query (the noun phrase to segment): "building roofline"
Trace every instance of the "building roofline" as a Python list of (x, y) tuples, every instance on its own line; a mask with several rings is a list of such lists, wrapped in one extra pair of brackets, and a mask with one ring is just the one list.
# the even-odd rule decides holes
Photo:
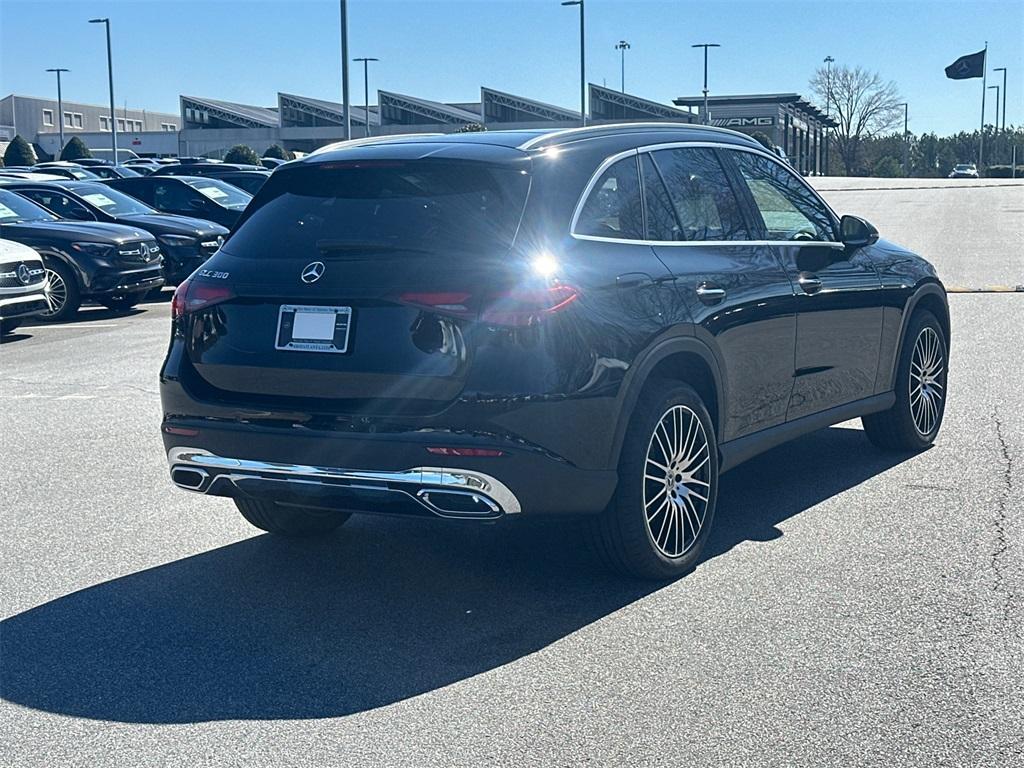
[[(17, 98), (22, 99), (27, 99), (57, 103), (57, 99), (52, 97), (11, 93), (3, 97), (0, 97), (0, 101)], [(180, 118), (180, 114), (147, 109), (148, 108), (129, 107), (128, 112), (143, 112), (149, 115), (153, 115)], [(65, 98), (61, 100), (64, 106), (77, 106), (88, 107), (98, 109), (109, 110), (109, 104), (101, 105), (84, 102), (71, 101)], [(123, 106), (115, 108), (115, 118), (118, 110), (123, 110)]]

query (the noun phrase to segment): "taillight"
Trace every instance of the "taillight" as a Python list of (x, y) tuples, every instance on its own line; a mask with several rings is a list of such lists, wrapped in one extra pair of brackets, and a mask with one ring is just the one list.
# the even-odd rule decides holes
[(403, 303), (432, 310), (441, 314), (462, 318), (477, 319), (490, 325), (507, 326), (528, 326), (538, 323), (546, 317), (566, 308), (580, 296), (580, 291), (571, 285), (558, 284), (536, 289), (519, 289), (486, 296), (477, 296), (464, 292), (405, 292), (397, 298)]
[(178, 285), (172, 299), (172, 317), (176, 319), (186, 315), (233, 298), (235, 294), (230, 286), (198, 282), (189, 279)]
[(500, 294), (489, 301), (482, 311), (480, 317), (481, 321), (489, 324), (507, 326), (527, 326), (532, 325), (567, 307), (579, 297), (579, 291), (570, 285), (554, 285), (540, 290), (515, 290)]

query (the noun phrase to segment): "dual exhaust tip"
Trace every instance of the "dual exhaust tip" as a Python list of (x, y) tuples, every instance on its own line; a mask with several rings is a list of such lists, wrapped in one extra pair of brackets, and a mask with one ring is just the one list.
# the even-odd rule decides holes
[[(442, 488), (423, 488), (415, 494), (416, 501), (435, 515), (447, 518), (462, 518), (491, 519), (499, 517), (504, 513), (501, 507), (487, 496), (477, 492)], [(185, 465), (178, 465), (171, 468), (171, 477), (174, 484), (185, 490), (202, 493), (206, 493), (212, 484), (211, 476), (204, 469)]]

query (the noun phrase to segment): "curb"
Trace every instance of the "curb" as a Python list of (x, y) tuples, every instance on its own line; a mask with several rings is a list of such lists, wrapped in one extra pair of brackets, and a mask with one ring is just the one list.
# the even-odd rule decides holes
[(1024, 293), (1024, 285), (1018, 285), (1014, 286), (1006, 285), (993, 285), (991, 286), (974, 287), (956, 286), (950, 286), (946, 288), (946, 293)]

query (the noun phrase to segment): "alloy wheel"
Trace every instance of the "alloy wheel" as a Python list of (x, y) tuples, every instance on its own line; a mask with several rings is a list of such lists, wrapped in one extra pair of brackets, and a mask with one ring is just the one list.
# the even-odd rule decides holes
[(45, 295), (48, 306), (48, 310), (42, 314), (45, 317), (52, 316), (60, 312), (66, 303), (68, 296), (68, 289), (66, 283), (59, 273), (47, 267), (45, 273), (47, 280), (47, 286), (45, 290)]
[(910, 364), (909, 389), (911, 415), (917, 430), (923, 437), (931, 434), (938, 422), (942, 409), (944, 394), (943, 374), (945, 370), (942, 343), (937, 331), (931, 327), (924, 327), (915, 342)]
[(699, 536), (707, 515), (711, 476), (709, 442), (704, 428), (696, 413), (685, 405), (677, 405), (668, 409), (656, 425), (649, 443), (644, 470), (643, 494), (644, 510), (648, 532), (657, 549), (665, 556), (673, 559), (683, 556), (694, 544)]

